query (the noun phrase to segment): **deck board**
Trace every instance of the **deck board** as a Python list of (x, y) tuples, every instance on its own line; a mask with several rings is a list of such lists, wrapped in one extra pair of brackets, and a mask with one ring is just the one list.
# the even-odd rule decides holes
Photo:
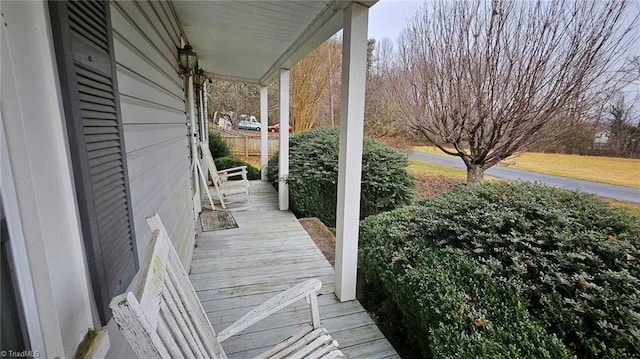
[[(215, 330), (220, 331), (251, 309), (279, 292), (310, 278), (319, 278), (324, 283), (318, 299), (321, 321), (339, 343), (342, 351), (350, 358), (400, 358), (357, 300), (340, 303), (333, 292), (334, 272), (332, 267), (291, 212), (277, 210), (277, 192), (268, 184), (253, 180), (251, 188), (253, 206), (245, 211), (232, 212), (239, 228), (210, 232), (199, 232), (190, 273), (190, 279)], [(310, 321), (309, 307), (303, 302), (295, 304), (275, 314), (222, 343), (229, 358), (250, 358), (285, 339), (301, 325)]]

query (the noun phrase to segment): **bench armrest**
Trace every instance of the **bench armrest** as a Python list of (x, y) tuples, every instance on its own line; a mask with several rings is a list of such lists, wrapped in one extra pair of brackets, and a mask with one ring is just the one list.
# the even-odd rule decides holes
[(220, 174), (221, 174), (234, 171), (242, 172), (242, 171), (246, 172), (247, 170), (247, 166), (240, 166), (238, 167), (230, 168), (222, 170), (216, 171)]
[(220, 182), (225, 182), (230, 178), (236, 177), (240, 177), (244, 180), (247, 180), (247, 176), (248, 172), (245, 165), (240, 167), (230, 168), (228, 169), (217, 171), (217, 174), (220, 179)]
[(312, 308), (312, 316), (314, 327), (319, 327), (319, 317), (317, 303), (317, 294), (322, 286), (321, 282), (317, 279), (311, 279), (297, 285), (273, 297), (249, 312), (225, 329), (220, 332), (217, 336), (218, 340), (221, 342), (276, 312), (303, 298), (309, 297)]
[(217, 173), (223, 183), (225, 181), (232, 177), (241, 176), (242, 179), (247, 180), (247, 176), (248, 172), (247, 170), (247, 166), (243, 166), (239, 167), (236, 167), (218, 171)]

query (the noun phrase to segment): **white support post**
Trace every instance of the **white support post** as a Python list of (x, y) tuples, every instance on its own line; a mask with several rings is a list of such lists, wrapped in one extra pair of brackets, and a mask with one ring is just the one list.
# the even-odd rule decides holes
[[(206, 101), (207, 100), (208, 82), (204, 81), (201, 87), (200, 95), (199, 99), (200, 103), (200, 135), (199, 142), (205, 144), (208, 148), (208, 115)], [(200, 156), (198, 156), (198, 160), (196, 161), (197, 169), (201, 174), (198, 178), (201, 182), (202, 189), (200, 192), (201, 198), (200, 196), (201, 209), (202, 207), (202, 202), (208, 200), (211, 209), (215, 209), (208, 187), (207, 176), (209, 169), (206, 161), (200, 161)], [(197, 149), (197, 153), (202, 150)]]
[(204, 99), (204, 94), (206, 81), (201, 85), (201, 89), (199, 95), (200, 122), (200, 131), (199, 142), (204, 142), (205, 138), (206, 129), (205, 124), (206, 117)]
[(365, 98), (368, 8), (357, 3), (353, 3), (344, 11), (342, 78), (342, 102), (340, 122), (340, 139), (336, 230), (335, 293), (341, 302), (356, 299), (356, 293), (360, 195), (361, 191), (361, 180), (364, 114)]
[(280, 141), (279, 148), (279, 183), (278, 187), (279, 197), (279, 210), (289, 210), (289, 189), (287, 181), (289, 170), (289, 99), (290, 69), (280, 69), (280, 120), (279, 125), (280, 129), (279, 134)]
[(205, 130), (203, 138), (204, 138), (205, 143), (209, 144), (208, 143), (209, 137), (209, 133), (208, 112), (207, 104), (208, 96), (208, 81), (205, 81), (203, 85), (203, 102), (204, 122), (204, 126)]
[(194, 190), (193, 196), (195, 221), (197, 221), (197, 215), (201, 212), (200, 187), (200, 180), (197, 171), (196, 163), (198, 160), (198, 154), (196, 134), (196, 124), (195, 103), (194, 92), (193, 77), (190, 73), (187, 77), (187, 85), (188, 89), (187, 96), (188, 106), (190, 119), (189, 134), (191, 148), (192, 170), (193, 171), (192, 175)]
[(261, 132), (261, 180), (266, 182), (267, 178), (268, 148), (268, 105), (268, 86), (260, 86), (260, 110)]

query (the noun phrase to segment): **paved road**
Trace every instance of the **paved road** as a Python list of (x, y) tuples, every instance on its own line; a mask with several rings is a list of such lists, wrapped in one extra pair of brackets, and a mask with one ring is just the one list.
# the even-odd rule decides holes
[[(627, 202), (640, 203), (640, 190), (628, 187), (612, 185), (563, 177), (524, 171), (505, 167), (493, 166), (484, 173), (497, 178), (529, 182), (537, 182), (560, 188), (571, 190), (576, 190), (597, 195), (603, 197), (616, 199)], [(454, 157), (445, 157), (434, 155), (419, 153), (413, 153), (409, 156), (413, 159), (445, 166), (466, 169), (465, 165), (460, 158)]]

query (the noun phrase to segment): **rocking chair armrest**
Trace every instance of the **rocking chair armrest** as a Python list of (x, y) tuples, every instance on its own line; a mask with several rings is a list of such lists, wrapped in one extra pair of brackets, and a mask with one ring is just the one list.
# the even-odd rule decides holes
[(240, 172), (246, 172), (247, 170), (247, 166), (238, 166), (240, 167), (235, 167), (217, 171), (220, 174), (225, 174), (229, 172), (235, 171)]
[(240, 167), (231, 168), (219, 171), (218, 170), (218, 175), (221, 179), (223, 182), (227, 180), (231, 177), (241, 176), (243, 180), (247, 180), (247, 176), (248, 172), (246, 168), (248, 167), (246, 166), (242, 166)]
[(319, 318), (317, 311), (317, 294), (323, 284), (317, 279), (310, 279), (291, 288), (281, 293), (276, 295), (249, 312), (225, 329), (220, 332), (217, 336), (218, 340), (221, 342), (278, 311), (304, 298), (311, 297), (310, 303), (312, 306), (312, 312), (314, 327)]

